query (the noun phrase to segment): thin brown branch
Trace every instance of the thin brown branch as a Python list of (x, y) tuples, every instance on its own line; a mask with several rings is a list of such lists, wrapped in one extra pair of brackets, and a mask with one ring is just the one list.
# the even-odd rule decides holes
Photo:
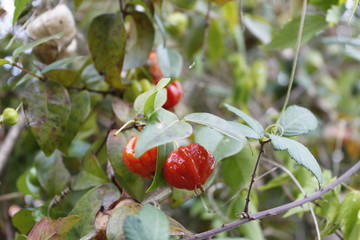
[(18, 68), (23, 71), (26, 72), (26, 73), (31, 75), (39, 79), (39, 80), (43, 80), (45, 79), (41, 76), (37, 75), (34, 73), (26, 69), (15, 63), (12, 63), (11, 65)]
[(237, 227), (251, 221), (278, 214), (293, 208), (304, 205), (306, 203), (311, 202), (320, 198), (327, 192), (333, 189), (356, 173), (360, 168), (360, 159), (358, 162), (341, 176), (330, 184), (322, 189), (319, 190), (313, 194), (302, 199), (283, 205), (270, 209), (266, 210), (253, 214), (252, 213), (252, 218), (245, 218), (237, 220), (227, 224), (221, 225), (223, 226), (208, 231), (184, 238), (181, 240), (207, 239), (209, 236), (213, 236), (222, 232), (224, 232)]
[(17, 124), (11, 127), (11, 128), (7, 134), (5, 140), (1, 143), (0, 148), (0, 176), (2, 171), (5, 166), (9, 156), (11, 153), (16, 141), (25, 125), (25, 121), (23, 115), (19, 113), (19, 120)]

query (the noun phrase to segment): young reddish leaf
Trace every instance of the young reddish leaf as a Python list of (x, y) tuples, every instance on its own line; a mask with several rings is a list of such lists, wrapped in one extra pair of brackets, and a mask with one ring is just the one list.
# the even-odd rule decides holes
[(64, 87), (57, 83), (49, 81), (45, 83), (37, 79), (30, 82), (24, 90), (23, 93), (23, 104), (25, 116), (31, 131), (35, 137), (40, 147), (46, 156), (50, 156), (62, 140), (64, 132), (70, 113), (70, 99), (68, 93)]
[(31, 231), (28, 236), (28, 240), (61, 240), (65, 238), (67, 234), (80, 219), (80, 217), (76, 215), (71, 215), (73, 216), (69, 216), (62, 218), (60, 218), (56, 220), (46, 217), (41, 220), (37, 223), (35, 225)]
[(122, 88), (120, 75), (124, 59), (126, 42), (126, 31), (124, 25), (122, 14), (111, 14), (107, 13), (96, 17), (91, 23), (88, 34), (88, 44), (95, 66), (99, 73), (105, 75), (105, 80), (112, 86), (118, 88)]

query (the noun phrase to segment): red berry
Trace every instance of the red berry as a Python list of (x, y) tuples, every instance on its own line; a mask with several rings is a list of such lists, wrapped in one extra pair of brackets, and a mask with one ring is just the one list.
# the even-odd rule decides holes
[(163, 77), (163, 75), (160, 69), (160, 67), (158, 61), (156, 52), (151, 52), (148, 58), (149, 69), (152, 76), (153, 81), (156, 85)]
[(157, 152), (157, 147), (150, 149), (143, 154), (138, 158), (135, 158), (135, 148), (138, 137), (139, 136), (134, 136), (136, 137), (131, 138), (126, 145), (123, 152), (123, 160), (127, 168), (134, 173), (140, 175), (145, 178), (152, 178), (154, 173), (155, 173), (156, 168)]
[(182, 97), (183, 93), (183, 89), (180, 82), (178, 81), (174, 81), (166, 87), (167, 93), (167, 100), (165, 104), (162, 106), (166, 109), (170, 109), (177, 105), (180, 101)]
[(163, 174), (167, 182), (171, 185), (177, 188), (192, 190), (201, 189), (204, 184), (213, 171), (215, 166), (215, 159), (213, 155), (200, 145), (195, 143), (186, 146), (182, 146), (177, 150), (173, 151), (168, 157), (164, 164), (163, 170)]

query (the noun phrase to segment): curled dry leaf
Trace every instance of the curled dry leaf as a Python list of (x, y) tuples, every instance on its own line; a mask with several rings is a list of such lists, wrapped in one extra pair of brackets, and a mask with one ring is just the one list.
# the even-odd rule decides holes
[(69, 52), (73, 51), (77, 44), (75, 39), (76, 31), (75, 21), (71, 11), (65, 4), (59, 4), (54, 8), (50, 10), (45, 12), (39, 16), (29, 24), (26, 30), (28, 35), (31, 39), (36, 40), (46, 37), (51, 36), (58, 33), (63, 32), (63, 36), (60, 38), (51, 40), (36, 47), (33, 50), (36, 56), (44, 63), (48, 64), (57, 60), (63, 57), (68, 56)]

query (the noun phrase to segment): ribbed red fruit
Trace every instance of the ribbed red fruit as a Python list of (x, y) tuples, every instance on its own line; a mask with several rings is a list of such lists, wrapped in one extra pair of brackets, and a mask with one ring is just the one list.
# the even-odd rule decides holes
[(202, 146), (194, 143), (186, 146), (182, 146), (177, 150), (173, 151), (168, 157), (164, 164), (163, 169), (163, 174), (167, 182), (171, 185), (177, 188), (192, 190), (202, 189), (202, 187), (205, 183), (208, 178), (212, 173), (214, 169), (215, 165), (215, 159), (213, 155), (209, 152)]
[(156, 169), (157, 151), (157, 147), (155, 147), (147, 151), (138, 158), (135, 158), (135, 148), (138, 137), (139, 136), (134, 136), (136, 137), (131, 138), (126, 145), (123, 152), (123, 160), (127, 168), (134, 173), (140, 175), (145, 178), (153, 178), (153, 174), (154, 174)]

